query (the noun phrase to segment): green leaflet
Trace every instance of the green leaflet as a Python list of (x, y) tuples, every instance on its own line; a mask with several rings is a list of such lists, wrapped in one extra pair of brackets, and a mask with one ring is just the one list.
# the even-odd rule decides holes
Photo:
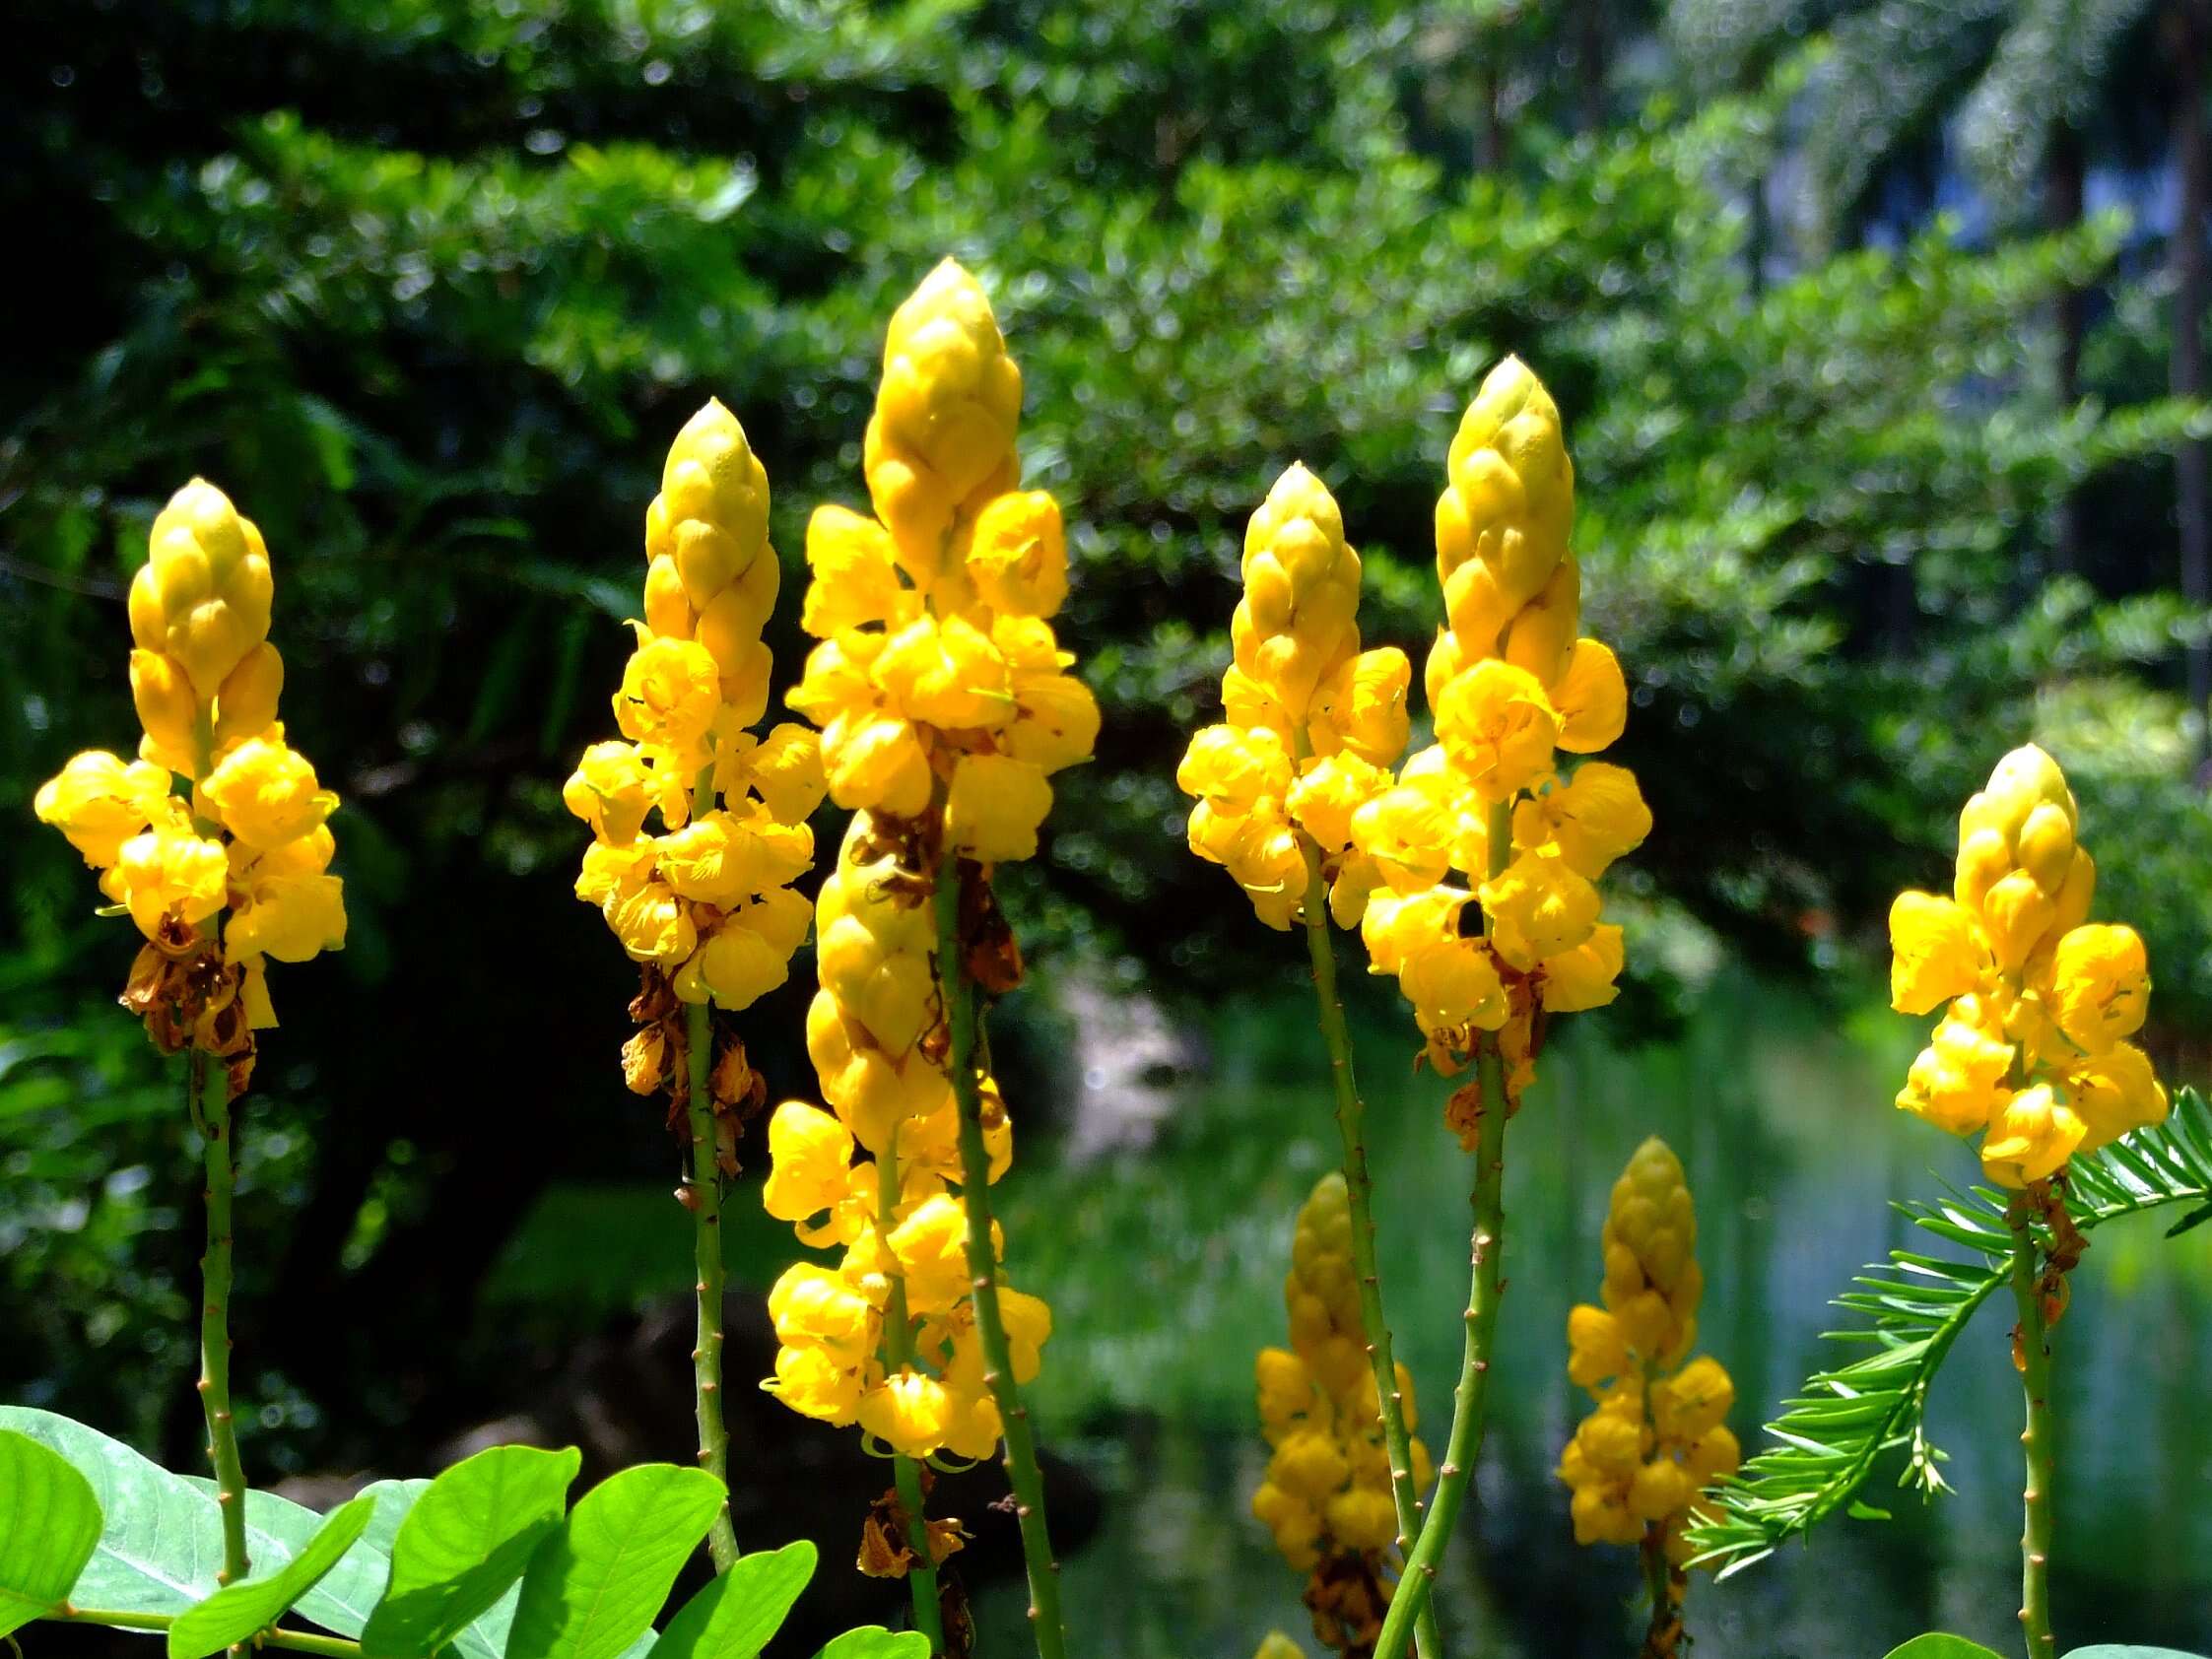
[[(1830, 1334), (1835, 1340), (1868, 1346), (1873, 1351), (1844, 1365), (1815, 1373), (1767, 1429), (1775, 1443), (1749, 1460), (1734, 1479), (1708, 1493), (1714, 1517), (1689, 1532), (1698, 1561), (1717, 1565), (1721, 1577), (1747, 1567), (1840, 1510), (1877, 1519), (1883, 1511), (1853, 1500), (1876, 1461), (1887, 1449), (1905, 1447), (1908, 1462), (1902, 1480), (1931, 1493), (1944, 1488), (1938, 1465), (1944, 1456), (1924, 1435), (1923, 1421), (1928, 1389), (1957, 1337), (1983, 1301), (2006, 1284), (2013, 1244), (2002, 1194), (1978, 1187), (1934, 1204), (1908, 1202), (1898, 1207), (1922, 1231), (1972, 1252), (1966, 1259), (1900, 1250), (1862, 1272), (1836, 1304), (1870, 1317), (1871, 1326)], [(2078, 1227), (2086, 1232), (2110, 1221), (2177, 1204), (2204, 1205), (2212, 1195), (2212, 1112), (2195, 1090), (2182, 1090), (2164, 1124), (2132, 1134), (2070, 1165), (2068, 1205)]]
[(361, 1636), (370, 1659), (410, 1659), (438, 1651), (487, 1611), (522, 1576), (535, 1549), (562, 1521), (568, 1489), (580, 1467), (580, 1454), (572, 1448), (556, 1453), (518, 1445), (486, 1449), (441, 1474), (420, 1495), (392, 1544), (389, 1583)]
[(176, 1620), (168, 1634), (168, 1659), (199, 1659), (249, 1637), (272, 1625), (335, 1567), (367, 1528), (376, 1503), (375, 1496), (364, 1494), (333, 1510), (298, 1555), (269, 1574), (229, 1585)]
[(696, 1594), (668, 1624), (655, 1647), (659, 1659), (754, 1659), (780, 1626), (816, 1568), (816, 1549), (811, 1543), (800, 1540), (775, 1551), (744, 1556)]
[(0, 1431), (0, 1636), (49, 1612), (66, 1599), (98, 1544), (102, 1530), (102, 1512), (90, 1483), (56, 1451), (21, 1433)]
[(891, 1632), (881, 1626), (860, 1626), (834, 1638), (816, 1655), (814, 1659), (929, 1659), (929, 1639), (920, 1631)]
[(537, 1544), (523, 1578), (503, 1659), (615, 1659), (650, 1633), (651, 1626), (683, 1564), (704, 1538), (724, 1494), (722, 1484), (701, 1470), (656, 1463), (623, 1470), (587, 1493), (562, 1524)]
[(1962, 1637), (1944, 1632), (1930, 1632), (1913, 1637), (1892, 1650), (1884, 1659), (2001, 1659), (2000, 1655), (1981, 1645)]
[(104, 1521), (97, 1543), (68, 1595), (80, 1607), (144, 1614), (179, 1615), (215, 1592), (223, 1555), (220, 1514), (212, 1498), (187, 1480), (162, 1469), (129, 1447), (66, 1417), (28, 1408), (0, 1406), (0, 1429), (12, 1429), (59, 1454), (88, 1481)]

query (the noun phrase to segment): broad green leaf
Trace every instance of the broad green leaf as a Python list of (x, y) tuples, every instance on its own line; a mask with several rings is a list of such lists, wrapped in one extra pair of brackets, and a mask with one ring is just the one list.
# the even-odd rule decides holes
[(2099, 1644), (2072, 1649), (2065, 1659), (2201, 1659), (2203, 1657), (2169, 1648), (2118, 1644)]
[[(389, 1574), (388, 1543), (414, 1498), (408, 1487), (427, 1487), (428, 1481), (409, 1483), (386, 1481), (369, 1484), (357, 1496), (375, 1498), (375, 1509), (368, 1528), (332, 1570), (294, 1606), (300, 1617), (344, 1635), (357, 1637), (382, 1593)], [(246, 1495), (247, 1541), (251, 1567), (264, 1573), (299, 1557), (324, 1524), (321, 1514), (272, 1493), (250, 1489)], [(187, 1477), (191, 1484), (212, 1494), (214, 1484), (199, 1477)]]
[(181, 1614), (216, 1591), (223, 1555), (220, 1514), (213, 1500), (182, 1477), (165, 1471), (129, 1447), (66, 1417), (29, 1408), (0, 1406), (0, 1428), (15, 1430), (59, 1454), (89, 1482), (104, 1521), (100, 1538), (68, 1597), (81, 1607), (143, 1614)]
[(660, 1659), (754, 1659), (777, 1629), (816, 1569), (816, 1550), (812, 1543), (800, 1540), (775, 1551), (744, 1556), (696, 1594), (670, 1621), (656, 1644)]
[(364, 1494), (335, 1509), (298, 1555), (268, 1574), (227, 1586), (176, 1620), (168, 1635), (168, 1659), (199, 1659), (241, 1641), (275, 1623), (337, 1565), (369, 1523), (377, 1499)]
[(2001, 1659), (1993, 1651), (1960, 1636), (1939, 1632), (1930, 1632), (1913, 1637), (1891, 1651), (1885, 1659)]
[(101, 1511), (90, 1482), (56, 1451), (19, 1432), (0, 1431), (0, 1636), (47, 1614), (67, 1598), (103, 1531)]
[(538, 1545), (525, 1571), (504, 1659), (614, 1659), (647, 1633), (680, 1569), (704, 1535), (725, 1494), (722, 1485), (704, 1471), (654, 1463), (623, 1470), (587, 1493), (563, 1523)]
[(553, 1452), (525, 1446), (502, 1446), (487, 1449), (440, 1474), (417, 1502), (393, 1544), (388, 1588), (361, 1635), (368, 1655), (403, 1659), (436, 1652), (493, 1606), (523, 1573), (537, 1545), (561, 1522), (567, 1493), (581, 1464), (576, 1449)]
[[(919, 1631), (892, 1632), (880, 1626), (857, 1627), (834, 1638), (816, 1655), (814, 1659), (929, 1659), (930, 1648), (928, 1638)], [(1913, 1659), (1940, 1659), (1935, 1655), (1920, 1655)]]

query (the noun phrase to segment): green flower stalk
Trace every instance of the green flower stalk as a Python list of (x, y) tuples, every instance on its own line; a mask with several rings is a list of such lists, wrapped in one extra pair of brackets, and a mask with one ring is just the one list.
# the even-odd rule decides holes
[[(761, 635), (779, 589), (779, 565), (768, 538), (769, 483), (735, 415), (712, 399), (676, 435), (645, 518), (646, 570), (634, 649), (612, 706), (622, 740), (591, 744), (564, 788), (564, 803), (593, 833), (574, 892), (597, 908), (642, 976), (631, 1013), (640, 1028), (622, 1051), (626, 1083), (635, 1094), (664, 1094), (687, 1160), (681, 1198), (693, 1217), (698, 1338), (693, 1360), (700, 1465), (727, 1487), (727, 1440), (722, 1402), (722, 1183), (737, 1170), (734, 1151), (741, 1122), (765, 1101), (765, 1090), (734, 1034), (717, 1027), (712, 1009), (739, 1012), (785, 981), (790, 957), (807, 935), (812, 906), (788, 885), (811, 865), (815, 846), (805, 822), (825, 792), (815, 735), (792, 722), (756, 734), (768, 701), (771, 661)], [(719, 1572), (739, 1555), (726, 1502), (709, 1529), (708, 1550)]]
[(229, 1312), (234, 1277), (235, 1108), (252, 1078), (259, 1031), (277, 1025), (265, 962), (302, 962), (345, 943), (343, 881), (327, 872), (336, 847), (326, 822), (338, 804), (304, 757), (289, 746), (278, 712), (284, 663), (268, 636), (273, 595), (272, 568), (262, 535), (216, 487), (196, 479), (177, 492), (154, 522), (148, 559), (130, 585), (131, 686), (143, 734), (134, 763), (99, 750), (79, 754), (35, 794), (35, 816), (60, 830), (100, 876), (112, 914), (127, 914), (145, 938), (120, 998), (165, 1054), (184, 1054), (186, 1110), (202, 1139), (207, 1222), (199, 1381), (223, 1524), (225, 1584), (248, 1572), (244, 1481), (231, 1389)]

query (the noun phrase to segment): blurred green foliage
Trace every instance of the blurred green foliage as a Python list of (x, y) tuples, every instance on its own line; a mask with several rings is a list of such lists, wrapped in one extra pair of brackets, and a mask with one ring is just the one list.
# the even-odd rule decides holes
[[(1708, 79), (1627, 7), (1604, 58), (1531, 12), (1317, 0), (784, 1), (737, 7), (660, 0), (31, 0), (12, 27), (0, 207), (43, 251), (17, 261), (19, 330), (0, 374), (0, 805), (11, 883), (0, 937), (7, 1311), (52, 1302), (0, 1384), (44, 1375), (77, 1403), (187, 1361), (156, 1335), (190, 1258), (173, 1229), (177, 1127), (154, 1060), (105, 1001), (128, 955), (69, 849), (28, 824), (30, 793), (77, 748), (129, 741), (121, 595), (159, 501), (194, 471), (221, 482), (269, 537), (294, 735), (347, 799), (337, 824), (354, 932), (344, 957), (280, 978), (281, 1031), (264, 1079), (290, 1139), (248, 1148), (250, 1221), (272, 1241), (246, 1286), (329, 1320), (269, 1338), (261, 1398), (345, 1399), (339, 1444), (429, 1408), (466, 1412), (461, 1343), (365, 1398), (348, 1362), (382, 1322), (467, 1324), (476, 1286), (540, 1184), (563, 1169), (658, 1171), (650, 1115), (615, 1088), (624, 964), (567, 887), (579, 835), (557, 799), (570, 755), (603, 734), (641, 569), (639, 523), (667, 438), (708, 394), (738, 410), (770, 469), (789, 593), (810, 507), (860, 498), (858, 448), (890, 308), (947, 251), (983, 276), (1027, 376), (1026, 469), (1067, 505), (1078, 579), (1062, 628), (1107, 710), (1096, 764), (1069, 776), (1045, 854), (1010, 884), (1035, 950), (1096, 949), (1198, 990), (1280, 968), (1232, 887), (1182, 852), (1173, 758), (1213, 707), (1243, 519), (1280, 467), (1302, 457), (1336, 489), (1368, 563), (1368, 637), (1422, 650), (1438, 622), (1428, 530), (1448, 433), (1488, 365), (1517, 351), (1559, 395), (1579, 472), (1587, 616), (1627, 664), (1636, 704), (1626, 743), (1659, 827), (1625, 878), (1646, 909), (1693, 917), (1760, 963), (1817, 967), (1871, 930), (1898, 885), (1942, 881), (1952, 814), (2003, 749), (2041, 735), (2076, 778), (2111, 910), (2150, 935), (2164, 1017), (2192, 1024), (2212, 1006), (2212, 832), (2173, 683), (2190, 618), (2172, 594), (2170, 448), (2200, 412), (2162, 399), (2160, 296), (2115, 268), (2117, 218), (1987, 246), (1941, 218), (1817, 262), (1747, 242), (1762, 182), (1797, 164), (1791, 117), (1818, 55), (1794, 54), (1724, 100), (1687, 101)], [(2050, 298), (2088, 287), (2107, 296), (2077, 407), (2058, 407), (2044, 364)], [(775, 1088), (803, 1089), (798, 984), (750, 1023)], [(2070, 492), (2096, 543), (2077, 575), (2052, 576), (2052, 514)], [(1549, 61), (1599, 76), (1580, 101), (1549, 88)], [(771, 635), (786, 680), (802, 657), (790, 605)]]

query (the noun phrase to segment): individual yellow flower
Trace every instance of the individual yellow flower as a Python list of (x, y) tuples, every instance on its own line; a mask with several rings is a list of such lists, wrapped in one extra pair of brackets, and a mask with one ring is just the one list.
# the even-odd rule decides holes
[(966, 564), (980, 601), (1004, 616), (1048, 618), (1057, 612), (1067, 592), (1067, 562), (1063, 524), (1058, 504), (1047, 492), (1011, 492), (993, 498), (977, 516)]
[(40, 822), (59, 829), (92, 869), (105, 869), (116, 862), (123, 844), (148, 827), (170, 799), (171, 779), (166, 769), (142, 761), (127, 763), (105, 751), (86, 751), (73, 757), (58, 775), (42, 784), (34, 798), (34, 812)]
[(221, 761), (201, 784), (201, 790), (235, 838), (261, 851), (280, 847), (319, 828), (337, 806), (336, 794), (319, 788), (311, 763), (280, 741), (257, 737), (243, 742)]
[(2003, 1187), (2023, 1188), (2056, 1175), (2074, 1154), (2094, 1152), (2130, 1130), (2164, 1121), (2169, 1102), (2146, 1058), (2124, 1040), (2143, 1026), (2150, 988), (2147, 953), (2132, 927), (2089, 922), (2096, 867), (2078, 840), (2079, 807), (2054, 760), (2031, 744), (2006, 755), (1962, 812), (1952, 898), (1908, 891), (1892, 906), (1893, 1003), (1901, 1012), (1924, 1014), (1949, 1004), (1898, 1096), (1898, 1104), (1962, 1137), (1983, 1132), (1983, 1173)]
[(675, 757), (679, 765), (704, 760), (705, 740), (721, 704), (721, 677), (713, 655), (696, 641), (663, 636), (643, 639), (626, 666), (622, 687), (612, 699), (618, 725), (626, 737), (659, 747)]
[(1501, 660), (1483, 658), (1449, 681), (1436, 709), (1437, 732), (1459, 779), (1485, 802), (1509, 801), (1549, 773), (1560, 729), (1559, 718), (1535, 677)]
[(178, 818), (167, 818), (122, 843), (112, 866), (101, 876), (101, 891), (124, 907), (148, 940), (159, 938), (166, 919), (192, 929), (224, 908), (228, 896), (229, 859), (222, 841), (204, 836)]
[(1605, 1307), (1576, 1306), (1568, 1318), (1570, 1379), (1589, 1393), (1595, 1405), (1563, 1451), (1557, 1474), (1572, 1492), (1571, 1511), (1576, 1542), (1642, 1546), (1665, 1571), (1670, 1604), (1654, 1611), (1654, 1626), (1678, 1607), (1684, 1590), (1688, 1528), (1703, 1516), (1699, 1493), (1737, 1469), (1741, 1448), (1723, 1421), (1734, 1400), (1734, 1387), (1723, 1365), (1708, 1356), (1689, 1359), (1704, 1283), (1695, 1258), (1696, 1215), (1681, 1164), (1664, 1143), (1653, 1136), (1641, 1145), (1614, 1186), (1603, 1235)]

